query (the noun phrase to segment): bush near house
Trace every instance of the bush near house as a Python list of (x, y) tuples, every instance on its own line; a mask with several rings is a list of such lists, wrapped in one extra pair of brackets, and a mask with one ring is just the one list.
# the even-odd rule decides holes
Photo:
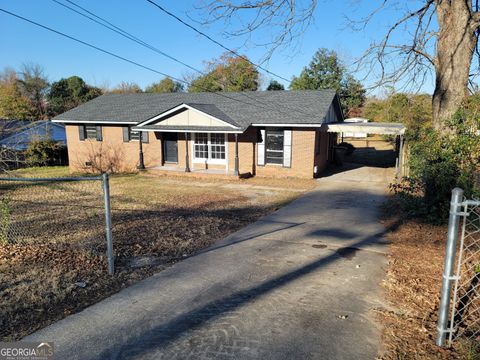
[(454, 187), (458, 186), (465, 190), (465, 197), (480, 196), (480, 189), (476, 180), (477, 175), (480, 168), (480, 95), (471, 96), (467, 101), (447, 123), (450, 129), (449, 133), (439, 133), (430, 128), (419, 130), (418, 138), (410, 142), (410, 162), (411, 178), (406, 179), (400, 184), (392, 185), (392, 189), (403, 199), (403, 206), (407, 214), (417, 217), (419, 216), (432, 223), (443, 223), (448, 217), (448, 213), (451, 191)]
[(24, 153), (26, 165), (30, 167), (43, 166), (49, 166), (62, 164), (62, 163), (65, 158), (66, 149), (61, 146), (56, 142), (51, 140), (44, 140), (40, 141), (35, 141), (30, 144), (28, 148)]

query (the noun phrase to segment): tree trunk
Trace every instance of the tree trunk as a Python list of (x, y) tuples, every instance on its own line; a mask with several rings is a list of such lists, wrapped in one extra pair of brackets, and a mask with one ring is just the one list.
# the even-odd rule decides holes
[(472, 11), (469, 1), (459, 0), (437, 0), (437, 17), (440, 28), (437, 39), (437, 51), (435, 63), (436, 83), (433, 99), (433, 124), (435, 129), (441, 131), (448, 131), (444, 121), (453, 115), (467, 95), (469, 75), (473, 54), (477, 39), (475, 33), (477, 26), (477, 14)]

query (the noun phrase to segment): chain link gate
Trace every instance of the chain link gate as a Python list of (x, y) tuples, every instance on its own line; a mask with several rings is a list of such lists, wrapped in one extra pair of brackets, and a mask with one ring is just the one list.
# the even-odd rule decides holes
[[(437, 345), (444, 346), (447, 339), (450, 346), (455, 339), (464, 338), (471, 340), (480, 340), (480, 200), (464, 200), (462, 189), (456, 188), (452, 192), (445, 261), (437, 330)], [(460, 241), (457, 240), (460, 235)]]

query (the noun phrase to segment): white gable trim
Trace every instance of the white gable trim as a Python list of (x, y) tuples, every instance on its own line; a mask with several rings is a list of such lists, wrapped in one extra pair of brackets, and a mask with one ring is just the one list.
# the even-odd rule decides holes
[(209, 118), (209, 119), (214, 120), (220, 122), (225, 125), (234, 129), (240, 129), (240, 128), (224, 121), (206, 113), (195, 108), (184, 103), (183, 103), (171, 109), (143, 122), (138, 125), (138, 127), (142, 127), (149, 124), (154, 121), (162, 118), (167, 116), (172, 113), (180, 109), (184, 108), (198, 113)]

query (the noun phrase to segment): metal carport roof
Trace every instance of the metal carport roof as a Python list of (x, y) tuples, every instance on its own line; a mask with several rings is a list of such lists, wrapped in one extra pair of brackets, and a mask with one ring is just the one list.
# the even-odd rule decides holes
[(399, 123), (376, 123), (372, 122), (364, 123), (356, 123), (336, 122), (334, 123), (323, 124), (322, 127), (328, 132), (340, 133), (345, 132), (364, 133), (369, 134), (392, 135), (404, 135), (406, 128), (403, 124)]

